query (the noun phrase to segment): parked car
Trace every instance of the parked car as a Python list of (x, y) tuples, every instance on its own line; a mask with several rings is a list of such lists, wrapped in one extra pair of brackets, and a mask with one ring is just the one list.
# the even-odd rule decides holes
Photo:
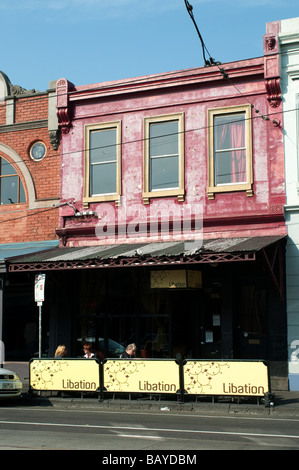
[(0, 399), (17, 398), (21, 395), (22, 389), (22, 383), (18, 375), (14, 372), (4, 368), (0, 368)]
[[(105, 355), (109, 358), (115, 358), (115, 357), (119, 358), (121, 354), (125, 351), (125, 347), (119, 343), (118, 343), (111, 339), (108, 339), (108, 346), (107, 355)], [(98, 347), (101, 351), (105, 352), (105, 343), (103, 338), (98, 338)]]

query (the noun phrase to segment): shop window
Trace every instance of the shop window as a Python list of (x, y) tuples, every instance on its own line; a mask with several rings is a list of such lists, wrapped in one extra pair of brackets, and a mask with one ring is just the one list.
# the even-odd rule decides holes
[(246, 191), (248, 196), (252, 195), (253, 174), (252, 167), (252, 143), (251, 120), (251, 107), (249, 106), (241, 106), (225, 108), (212, 109), (208, 111), (208, 141), (209, 145), (208, 154), (208, 195), (209, 199), (214, 199), (215, 193), (222, 192)]
[(184, 200), (184, 123), (183, 114), (177, 114), (164, 116), (145, 118), (144, 123), (144, 180), (143, 197), (144, 203), (149, 203), (150, 198), (174, 196), (178, 197), (179, 202)]
[(88, 205), (91, 202), (112, 201), (119, 202), (121, 194), (121, 123), (118, 121), (89, 126), (85, 127), (85, 167), (84, 190), (84, 205)]
[(9, 204), (14, 204), (21, 203), (25, 202), (25, 194), (23, 185), (21, 180), (17, 172), (11, 164), (7, 160), (0, 156), (0, 191), (1, 203), (2, 205)]

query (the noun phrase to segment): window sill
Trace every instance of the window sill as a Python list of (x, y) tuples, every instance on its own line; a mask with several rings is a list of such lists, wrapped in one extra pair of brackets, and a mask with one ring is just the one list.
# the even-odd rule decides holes
[(144, 204), (148, 204), (150, 203), (150, 199), (162, 198), (167, 197), (177, 197), (179, 203), (180, 202), (184, 202), (185, 198), (185, 194), (184, 190), (175, 189), (175, 190), (154, 191), (150, 192), (143, 192), (142, 196)]
[(218, 193), (237, 192), (241, 191), (245, 191), (246, 192), (248, 197), (254, 196), (253, 195), (253, 189), (251, 184), (247, 184), (234, 185), (220, 186), (214, 187), (216, 186), (208, 187), (207, 191), (207, 195), (209, 200), (213, 200), (215, 198), (215, 194)]
[(89, 204), (94, 203), (115, 202), (116, 206), (120, 206), (121, 204), (121, 195), (119, 194), (108, 194), (110, 195), (103, 196), (99, 196), (87, 197), (83, 198), (83, 208), (85, 208), (85, 209), (89, 207)]

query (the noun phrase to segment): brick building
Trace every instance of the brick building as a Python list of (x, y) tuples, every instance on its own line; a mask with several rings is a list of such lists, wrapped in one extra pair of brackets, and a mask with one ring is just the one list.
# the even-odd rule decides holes
[(29, 343), (26, 339), (26, 333), (32, 326), (32, 332), (27, 333), (33, 348), (27, 351), (27, 355), (31, 355), (36, 347), (37, 310), (34, 301), (34, 278), (21, 276), (9, 276), (6, 269), (6, 258), (50, 248), (58, 244), (55, 232), (58, 222), (59, 193), (60, 189), (59, 172), (60, 159), (59, 150), (59, 136), (55, 105), (55, 82), (51, 83), (49, 90), (42, 92), (34, 90), (26, 90), (17, 85), (13, 85), (5, 74), (0, 71), (0, 204), (0, 251), (1, 279), (0, 340), (3, 341), (7, 358), (21, 359)]

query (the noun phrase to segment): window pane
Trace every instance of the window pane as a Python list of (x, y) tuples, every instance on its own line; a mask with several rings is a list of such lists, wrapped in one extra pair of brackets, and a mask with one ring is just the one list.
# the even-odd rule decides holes
[(150, 142), (149, 141), (150, 149), (150, 157), (162, 155), (178, 155), (178, 121), (168, 121), (170, 122), (154, 123), (150, 124), (150, 128), (149, 132)]
[(214, 142), (215, 152), (214, 156), (215, 170), (215, 185), (242, 183), (246, 182), (246, 159), (245, 126), (245, 113), (239, 113), (214, 117)]
[(8, 163), (5, 159), (1, 158), (1, 175), (8, 175), (17, 174), (16, 170), (14, 169), (12, 165)]
[(20, 179), (19, 184), (20, 185), (19, 192), (19, 202), (21, 203), (26, 202), (25, 195), (25, 193), (23, 185)]
[(114, 162), (112, 163), (104, 163), (96, 165), (91, 165), (90, 181), (90, 185), (91, 185), (90, 189), (91, 195), (108, 194), (112, 193), (116, 193), (116, 163)]
[(150, 172), (151, 176), (150, 185), (150, 190), (164, 189), (177, 188), (179, 187), (179, 160), (178, 155), (174, 157), (167, 157), (155, 158), (151, 160), (151, 167)]
[(1, 204), (13, 204), (18, 203), (18, 176), (13, 176), (11, 177), (7, 177), (1, 178)]
[(216, 154), (215, 159), (215, 185), (230, 184), (237, 183), (246, 182), (246, 152), (243, 150), (233, 150), (235, 151), (224, 152), (220, 152)]
[[(0, 195), (1, 199), (1, 204), (15, 204), (21, 202), (25, 202), (25, 194), (23, 185), (16, 171), (12, 165), (3, 158), (0, 157), (0, 163), (1, 179), (0, 177), (1, 193)], [(7, 176), (9, 175), (16, 175), (14, 176)], [(18, 189), (18, 185), (20, 186)]]
[(90, 164), (111, 161), (115, 161), (117, 157), (116, 138), (116, 127), (111, 129), (106, 129), (94, 131), (90, 131)]
[(240, 114), (231, 114), (223, 116), (214, 116), (215, 151), (219, 150), (237, 148), (245, 146), (245, 117), (244, 113)]

